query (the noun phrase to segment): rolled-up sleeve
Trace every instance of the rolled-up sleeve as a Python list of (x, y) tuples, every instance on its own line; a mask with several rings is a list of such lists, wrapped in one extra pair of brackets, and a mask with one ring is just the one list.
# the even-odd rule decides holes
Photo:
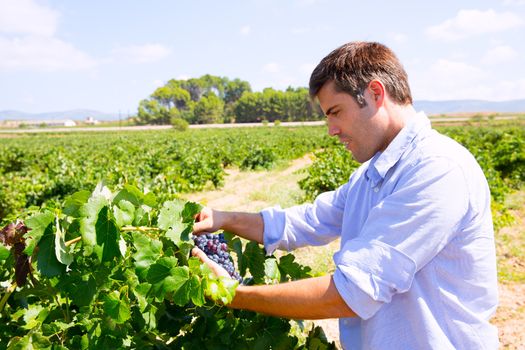
[(460, 167), (447, 159), (443, 158), (423, 161), (407, 169), (393, 191), (371, 209), (365, 222), (356, 238), (346, 241), (340, 251), (334, 255), (336, 270), (334, 274), (334, 281), (339, 292), (351, 309), (364, 319), (372, 317), (384, 303), (389, 303), (395, 294), (406, 292), (410, 287), (416, 273), (441, 251), (445, 245), (453, 239), (455, 234), (459, 232), (468, 211), (468, 187), (465, 176)]
[(267, 208), (261, 211), (264, 223), (264, 235), (263, 237), (266, 250), (270, 255), (275, 249), (280, 249), (289, 251), (302, 246), (311, 245), (321, 245), (326, 244), (340, 236), (344, 210), (344, 204), (346, 199), (345, 184), (343, 186), (334, 191), (327, 192), (318, 196), (313, 204), (306, 204), (285, 209), (278, 207)]
[(383, 304), (391, 301), (392, 295), (404, 292), (410, 288), (416, 269), (416, 264), (411, 258), (400, 251), (379, 241), (370, 242), (356, 239), (347, 242), (341, 251), (334, 255), (334, 261), (337, 268), (333, 276), (336, 287), (345, 301), (357, 315), (364, 319), (372, 317)]

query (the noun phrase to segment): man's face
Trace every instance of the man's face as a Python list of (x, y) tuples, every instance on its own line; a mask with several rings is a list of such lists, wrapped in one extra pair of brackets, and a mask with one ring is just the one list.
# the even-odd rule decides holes
[(337, 136), (339, 139), (352, 154), (355, 159), (361, 163), (365, 162), (370, 159), (379, 151), (383, 150), (385, 147), (386, 126), (379, 114), (373, 98), (368, 88), (363, 94), (367, 103), (365, 107), (361, 108), (352, 96), (347, 93), (336, 91), (334, 82), (330, 81), (323, 85), (317, 96), (319, 100), (321, 107), (327, 118), (329, 136)]

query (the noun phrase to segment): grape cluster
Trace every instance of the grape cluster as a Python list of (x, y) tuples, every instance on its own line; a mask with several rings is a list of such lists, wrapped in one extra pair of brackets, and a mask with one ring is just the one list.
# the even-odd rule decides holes
[(212, 260), (217, 263), (225, 269), (229, 274), (232, 278), (242, 282), (242, 278), (237, 271), (236, 273), (230, 254), (228, 252), (228, 248), (223, 234), (202, 234), (193, 238), (195, 245), (200, 249)]

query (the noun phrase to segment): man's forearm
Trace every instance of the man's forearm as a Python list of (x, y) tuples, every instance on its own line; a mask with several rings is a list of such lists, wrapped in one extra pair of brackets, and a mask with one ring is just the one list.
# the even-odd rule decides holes
[(348, 306), (339, 294), (331, 277), (332, 276), (324, 276), (275, 285), (247, 286), (238, 286), (233, 302), (227, 306), (234, 308), (251, 310), (270, 315), (294, 319), (317, 319), (351, 317), (357, 316)]
[(225, 230), (252, 241), (255, 241), (262, 244), (263, 242), (263, 237), (264, 223), (261, 214), (257, 213), (229, 212), (220, 212), (222, 219), (221, 228)]

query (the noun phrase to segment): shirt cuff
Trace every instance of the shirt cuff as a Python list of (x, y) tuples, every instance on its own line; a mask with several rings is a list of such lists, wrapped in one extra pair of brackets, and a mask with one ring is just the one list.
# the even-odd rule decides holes
[(365, 241), (354, 239), (346, 243), (342, 250), (334, 255), (336, 270), (333, 277), (336, 288), (349, 307), (360, 317), (365, 320), (371, 318), (381, 307), (385, 303), (389, 303), (395, 294), (406, 292), (410, 287), (416, 271), (416, 264), (410, 257), (393, 247), (378, 241)]
[(266, 208), (260, 212), (263, 218), (264, 225), (263, 238), (263, 243), (266, 249), (267, 255), (271, 255), (279, 246), (283, 236), (286, 219), (285, 213), (283, 209), (279, 206), (274, 206), (276, 207)]

